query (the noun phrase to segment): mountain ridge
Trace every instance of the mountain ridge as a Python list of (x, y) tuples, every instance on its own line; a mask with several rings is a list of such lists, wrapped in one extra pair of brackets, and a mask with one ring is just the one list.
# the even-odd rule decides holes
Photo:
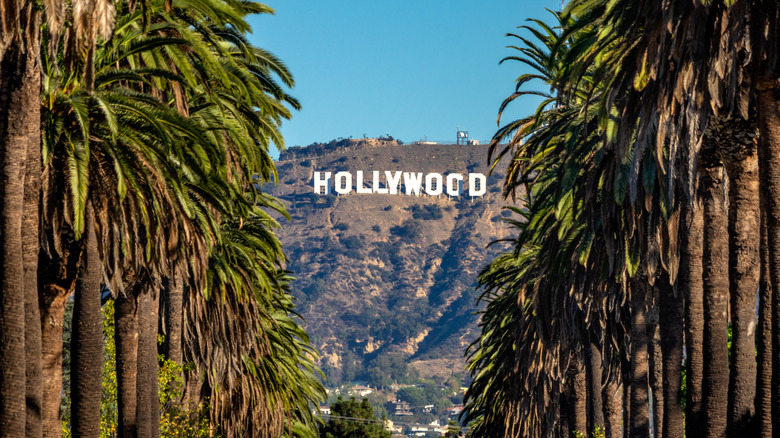
[(464, 375), (465, 349), (477, 336), (476, 278), (478, 273), (499, 249), (500, 245), (487, 249), (489, 242), (509, 236), (508, 228), (500, 220), (505, 202), (501, 195), (501, 177), (487, 176), (485, 196), (426, 196), (379, 194), (315, 194), (313, 184), (314, 172), (346, 172), (399, 171), (450, 174), (488, 173), (487, 146), (401, 144), (392, 138), (380, 139), (344, 139), (325, 144), (318, 144), (311, 150), (296, 147), (281, 155), (278, 162), (279, 182), (269, 190), (283, 201), (291, 216), (278, 233), (289, 257), (288, 267), (298, 276), (295, 293), (314, 344), (322, 354), (322, 366), (332, 383), (363, 377), (372, 366), (386, 358), (400, 358), (424, 377)]

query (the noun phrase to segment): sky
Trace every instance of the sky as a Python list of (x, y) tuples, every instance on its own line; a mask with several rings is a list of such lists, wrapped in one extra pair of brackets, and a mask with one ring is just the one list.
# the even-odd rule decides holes
[[(250, 17), (253, 33), (249, 39), (255, 45), (271, 51), (283, 60), (291, 70), (296, 82), (290, 93), (301, 101), (302, 109), (281, 127), (287, 146), (302, 146), (339, 138), (380, 137), (388, 134), (405, 142), (425, 140), (454, 142), (458, 126), (476, 140), (489, 140), (497, 128), (496, 117), (500, 103), (513, 92), (515, 78), (529, 69), (522, 64), (512, 61), (499, 65), (500, 59), (518, 52), (506, 47), (518, 41), (505, 35), (534, 17), (551, 23), (552, 16), (545, 8), (560, 10), (560, 0), (486, 0), (481, 2), (462, 0), (398, 0), (394, 1), (348, 0), (323, 1), (311, 0), (264, 0), (277, 13)], [(526, 115), (538, 102), (530, 100), (515, 102), (504, 115), (505, 122)]]

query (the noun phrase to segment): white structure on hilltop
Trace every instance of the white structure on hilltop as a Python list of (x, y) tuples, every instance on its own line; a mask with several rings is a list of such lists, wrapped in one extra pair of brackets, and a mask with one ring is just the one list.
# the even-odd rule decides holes
[(333, 189), (338, 195), (346, 195), (354, 192), (358, 194), (388, 194), (393, 195), (402, 194), (416, 196), (424, 194), (431, 196), (438, 196), (444, 194), (455, 197), (461, 196), (463, 192), (464, 180), (468, 179), (468, 195), (472, 197), (483, 197), (487, 191), (487, 177), (481, 173), (470, 173), (465, 177), (459, 173), (452, 173), (444, 175), (437, 173), (431, 173), (395, 171), (372, 171), (372, 179), (370, 187), (366, 187), (367, 180), (363, 171), (355, 171), (354, 179), (352, 173), (348, 171), (337, 172), (332, 177), (332, 172), (325, 172), (317, 171), (313, 172), (313, 193), (318, 194), (331, 194)]

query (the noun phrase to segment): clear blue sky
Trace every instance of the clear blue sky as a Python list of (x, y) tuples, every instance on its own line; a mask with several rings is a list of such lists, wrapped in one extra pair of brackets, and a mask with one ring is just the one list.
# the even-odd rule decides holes
[[(254, 30), (250, 40), (256, 45), (272, 51), (289, 66), (297, 82), (291, 93), (301, 101), (303, 108), (284, 124), (282, 130), (288, 146), (325, 142), (338, 137), (375, 137), (389, 134), (406, 142), (423, 139), (454, 141), (457, 125), (470, 132), (471, 139), (486, 140), (495, 132), (497, 111), (500, 104), (514, 89), (514, 80), (525, 68), (518, 62), (498, 64), (501, 59), (517, 52), (504, 47), (517, 41), (504, 36), (531, 17), (550, 21), (552, 15), (543, 8), (560, 9), (561, 0), (489, 0), (481, 2), (461, 0), (331, 1), (301, 0), (266, 0), (265, 3), (276, 10), (276, 14), (257, 16), (249, 20)], [(534, 101), (515, 103), (509, 117), (524, 115), (535, 105)]]

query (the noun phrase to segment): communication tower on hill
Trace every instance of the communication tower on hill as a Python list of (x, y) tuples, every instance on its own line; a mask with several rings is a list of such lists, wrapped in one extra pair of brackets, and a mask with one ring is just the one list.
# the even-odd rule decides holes
[(456, 144), (459, 145), (465, 145), (469, 144), (469, 135), (468, 131), (461, 131), (458, 124), (457, 129)]

